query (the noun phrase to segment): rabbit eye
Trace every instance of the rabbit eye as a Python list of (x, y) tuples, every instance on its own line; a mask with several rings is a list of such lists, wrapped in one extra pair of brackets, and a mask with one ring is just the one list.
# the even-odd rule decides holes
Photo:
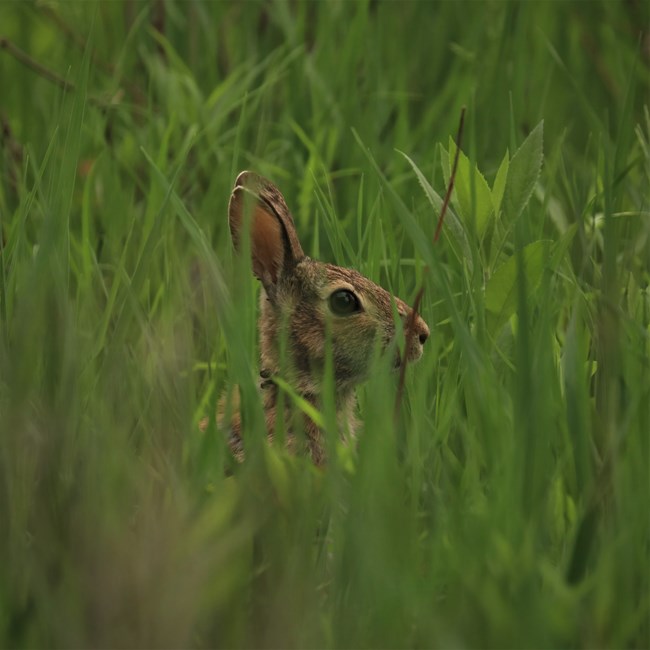
[(359, 299), (352, 291), (345, 289), (341, 289), (332, 293), (329, 298), (329, 305), (332, 312), (338, 316), (347, 316), (357, 312), (361, 311), (361, 307)]

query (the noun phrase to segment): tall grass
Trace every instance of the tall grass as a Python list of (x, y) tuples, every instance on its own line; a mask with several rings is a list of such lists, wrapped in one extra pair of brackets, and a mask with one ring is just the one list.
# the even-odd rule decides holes
[[(6, 646), (538, 647), (542, 646), (643, 647), (650, 645), (650, 441), (650, 218), (649, 9), (642, 3), (125, 2), (0, 3), (1, 156), (0, 223), (0, 645)], [(237, 171), (247, 168), (269, 176), (284, 190), (307, 254), (359, 270), (408, 301), (425, 285), (422, 313), (432, 330), (422, 362), (409, 369), (400, 418), (393, 421), (396, 379), (383, 359), (359, 395), (363, 431), (355, 450), (337, 444), (328, 397), (323, 408), (332, 459), (325, 472), (266, 443), (257, 393), (256, 288), (248, 260), (233, 257), (226, 204)], [(245, 464), (235, 463), (215, 422), (202, 434), (197, 423), (239, 385), (248, 452)], [(461, 105), (469, 110), (456, 194), (439, 243), (432, 241)]]

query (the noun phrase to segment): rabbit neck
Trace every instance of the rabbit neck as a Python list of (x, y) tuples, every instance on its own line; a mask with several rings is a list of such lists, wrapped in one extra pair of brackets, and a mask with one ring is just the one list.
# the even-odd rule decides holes
[[(325, 434), (309, 416), (303, 413), (301, 430), (304, 434), (304, 444), (302, 436), (296, 436), (292, 428), (295, 423), (295, 409), (290, 409), (290, 400), (285, 397), (284, 402), (284, 428), (287, 448), (293, 452), (307, 451), (316, 466), (323, 466), (327, 461)], [(353, 389), (343, 396), (337, 394), (337, 422), (339, 434), (342, 441), (347, 442), (355, 438), (357, 422), (355, 415), (356, 399)], [(279, 415), (279, 388), (273, 381), (273, 376), (266, 370), (262, 370), (263, 379), (261, 385), (262, 389), (266, 426), (269, 436), (273, 437)], [(322, 405), (319, 395), (307, 393), (301, 393), (301, 397), (316, 409), (321, 409)]]

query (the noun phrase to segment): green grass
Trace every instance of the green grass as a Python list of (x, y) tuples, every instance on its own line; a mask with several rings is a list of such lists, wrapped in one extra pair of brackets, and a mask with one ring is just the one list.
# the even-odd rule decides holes
[[(1, 3), (0, 26), (11, 47), (0, 48), (0, 243), (0, 647), (556, 647), (648, 647), (650, 643), (650, 145), (649, 6), (641, 2), (140, 2)], [(233, 257), (225, 207), (239, 170), (253, 169), (273, 179), (289, 201), (306, 253), (361, 271), (410, 302), (424, 281), (422, 312), (432, 331), (422, 362), (409, 369), (400, 419), (393, 427), (396, 376), (381, 363), (358, 395), (364, 428), (356, 450), (338, 449), (325, 472), (265, 444), (256, 392), (256, 290), (247, 261)], [(197, 424), (236, 383), (241, 387), (248, 445), (247, 463), (235, 467), (217, 427), (202, 435)], [(455, 198), (438, 244), (432, 242), (462, 104), (468, 108)], [(67, 92), (17, 57), (12, 46), (75, 87)], [(322, 413), (333, 445), (331, 399)]]

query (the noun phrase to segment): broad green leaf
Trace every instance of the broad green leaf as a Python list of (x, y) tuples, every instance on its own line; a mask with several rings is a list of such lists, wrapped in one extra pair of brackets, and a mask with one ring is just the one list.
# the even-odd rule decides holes
[[(471, 222), (473, 206), (475, 212), (477, 233), (481, 238), (486, 229), (493, 210), (492, 193), (485, 179), (476, 166), (472, 168), (469, 158), (460, 150), (454, 186), (457, 204), (463, 220), (467, 223)], [(448, 162), (450, 174), (456, 150), (456, 145), (450, 137)], [(472, 174), (474, 178), (475, 192), (475, 204), (472, 206)]]
[(507, 150), (497, 172), (492, 189), (492, 201), (495, 215), (498, 215), (502, 202), (505, 190), (509, 167), (510, 164), (509, 151)]
[(533, 130), (515, 153), (510, 161), (503, 206), (508, 218), (514, 220), (522, 213), (529, 201), (540, 173), (543, 156), (543, 120)]
[[(443, 200), (432, 187), (424, 175), (414, 162), (408, 155), (401, 151), (397, 150), (408, 162), (411, 166), (437, 217), (442, 207)], [(458, 242), (461, 248), (466, 260), (471, 260), (471, 253), (466, 235), (462, 225), (458, 217), (448, 205), (445, 218), (446, 224), (449, 228)], [(435, 231), (436, 223), (433, 222), (432, 229), (432, 233)], [(442, 154), (446, 155), (444, 148), (440, 147)], [(447, 184), (448, 179), (444, 180)]]
[[(518, 253), (515, 253), (502, 265), (496, 270), (487, 283), (485, 295), (485, 306), (487, 310), (500, 317), (500, 320), (506, 320), (515, 312), (517, 296), (517, 261)], [(522, 252), (526, 276), (527, 289), (531, 292), (535, 290), (541, 279), (548, 253), (549, 240), (540, 240), (527, 245)]]

